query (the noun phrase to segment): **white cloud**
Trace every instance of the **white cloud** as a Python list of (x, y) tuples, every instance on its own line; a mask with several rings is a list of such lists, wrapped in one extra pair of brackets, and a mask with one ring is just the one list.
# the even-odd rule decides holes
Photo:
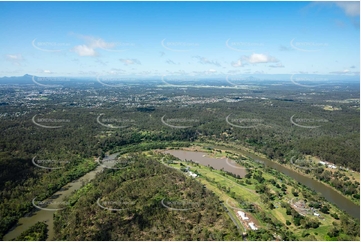
[(91, 46), (95, 48), (110, 49), (111, 49), (115, 47), (117, 45), (114, 43), (108, 43), (101, 39), (97, 39), (96, 41), (96, 39), (91, 37), (90, 39), (89, 37), (90, 45)]
[(355, 16), (359, 16), (360, 14), (360, 2), (356, 1), (353, 2), (349, 1), (345, 1), (343, 2), (335, 2), (335, 4), (339, 7), (344, 10), (345, 14), (348, 16), (354, 17)]
[(10, 61), (11, 62), (16, 65), (20, 65), (20, 63), (24, 60), (21, 54), (9, 54), (5, 56), (6, 60)]
[(234, 67), (242, 67), (242, 63), (241, 60), (237, 60), (236, 62), (231, 62), (231, 65)]
[(139, 65), (142, 63), (138, 60), (136, 59), (118, 59), (123, 63), (124, 63), (124, 65), (140, 64)]
[(274, 57), (263, 54), (257, 54), (255, 53), (250, 56), (243, 57), (246, 61), (252, 64), (265, 63), (273, 63), (278, 62), (280, 61), (275, 58)]
[(77, 45), (79, 46), (75, 46), (73, 50), (80, 56), (97, 56), (97, 53), (94, 48), (90, 47), (86, 45)]
[(82, 39), (87, 43), (82, 45), (78, 45), (73, 48), (73, 51), (79, 55), (80, 56), (97, 56), (98, 54), (95, 49), (98, 49), (111, 50), (116, 47), (116, 43), (108, 42), (107, 42), (100, 38), (96, 38), (92, 36), (76, 35), (78, 38)]

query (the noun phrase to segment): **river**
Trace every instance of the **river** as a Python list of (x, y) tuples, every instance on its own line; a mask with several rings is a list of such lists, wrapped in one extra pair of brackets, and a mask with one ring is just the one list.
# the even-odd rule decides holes
[[(64, 204), (64, 198), (70, 196), (73, 191), (77, 190), (83, 186), (83, 184), (88, 182), (95, 178), (97, 173), (102, 172), (107, 167), (111, 167), (115, 165), (115, 162), (109, 162), (103, 166), (99, 166), (95, 169), (87, 173), (83, 176), (76, 180), (67, 184), (61, 189), (48, 199), (44, 200), (43, 202), (49, 204), (44, 208), (53, 210), (53, 211), (34, 208), (34, 210), (25, 216), (19, 219), (18, 223), (3, 237), (3, 240), (8, 241), (13, 239), (19, 236), (23, 232), (40, 221), (44, 221), (48, 226), (48, 236), (47, 240), (53, 240), (54, 236), (53, 214), (55, 213), (57, 208), (59, 208), (59, 205)], [(114, 160), (118, 153), (107, 156), (102, 160), (106, 161), (110, 161)], [(34, 205), (37, 205), (36, 201)]]
[[(333, 189), (314, 179), (307, 177), (268, 159), (260, 157), (255, 154), (248, 152), (244, 150), (237, 150), (237, 152), (243, 155), (251, 158), (256, 161), (272, 168), (281, 172), (313, 190), (320, 193), (324, 196), (326, 200), (336, 205), (339, 209), (343, 210), (350, 215), (356, 219), (360, 219), (360, 207)], [(183, 160), (191, 160), (195, 162), (199, 163), (203, 165), (211, 165), (213, 168), (218, 169), (224, 168), (224, 170), (240, 175), (241, 177), (245, 175), (244, 174), (245, 170), (235, 166), (234, 161), (229, 160), (225, 159), (219, 159), (213, 158), (208, 156), (207, 153), (190, 151), (178, 150), (169, 150), (165, 152), (175, 156)]]
[[(244, 150), (237, 150), (237, 152), (253, 159), (279, 171), (291, 177), (302, 184), (317, 192), (319, 192), (329, 201), (353, 217), (359, 219), (360, 215), (360, 207), (349, 200), (331, 188), (325, 185), (320, 182), (302, 175), (288, 168), (282, 166), (274, 162), (251, 153)], [(169, 150), (165, 152), (169, 153), (183, 160), (192, 160), (203, 165), (209, 165), (216, 169), (222, 169), (244, 177), (246, 170), (230, 159), (215, 158), (209, 157), (206, 153), (200, 152), (177, 150)], [(19, 219), (18, 224), (4, 236), (2, 240), (11, 240), (19, 236), (23, 232), (39, 221), (44, 221), (48, 226), (48, 236), (47, 240), (53, 240), (54, 236), (53, 217), (55, 211), (51, 211), (35, 208), (32, 212)], [(43, 202), (52, 201), (46, 208), (50, 208), (56, 209), (56, 204), (61, 204), (64, 200), (65, 197), (69, 197), (73, 191), (78, 190), (84, 184), (95, 178), (96, 174), (106, 169), (104, 166), (99, 166), (94, 170), (89, 172), (80, 178), (67, 184), (50, 198)], [(104, 161), (112, 161), (118, 154), (113, 154), (104, 158)], [(116, 164), (115, 162), (108, 162), (106, 167), (110, 167)]]

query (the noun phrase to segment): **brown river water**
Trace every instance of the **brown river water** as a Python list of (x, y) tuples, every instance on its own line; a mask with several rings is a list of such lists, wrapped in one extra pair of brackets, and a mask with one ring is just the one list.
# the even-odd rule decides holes
[[(313, 190), (320, 193), (324, 196), (326, 200), (334, 204), (339, 208), (344, 211), (348, 214), (355, 218), (360, 219), (360, 206), (354, 203), (333, 189), (316, 180), (302, 175), (296, 172), (291, 169), (284, 167), (277, 163), (272, 161), (265, 158), (260, 157), (252, 153), (242, 150), (237, 152), (241, 154), (251, 158), (255, 161), (263, 164), (281, 172)], [(209, 157), (206, 153), (200, 152), (189, 151), (179, 150), (169, 150), (165, 152), (175, 156), (183, 160), (191, 160), (198, 163), (206, 166), (209, 165), (216, 169), (224, 168), (224, 170), (240, 175), (242, 177), (246, 174), (246, 170), (241, 168), (242, 167), (229, 159), (225, 159), (215, 158)]]
[[(54, 209), (54, 211), (50, 211), (36, 208), (29, 214), (19, 219), (18, 224), (4, 236), (2, 240), (8, 241), (13, 239), (19, 236), (23, 232), (35, 224), (40, 221), (44, 221), (48, 226), (48, 236), (47, 240), (53, 240), (54, 236), (53, 215), (63, 202), (65, 197), (69, 197), (73, 191), (77, 190), (85, 184), (95, 178), (96, 174), (108, 168), (103, 167), (111, 167), (117, 163), (112, 162), (108, 162), (103, 166), (99, 166), (94, 170), (89, 172), (80, 178), (74, 181), (67, 184), (60, 190), (54, 194), (50, 199), (47, 199), (43, 202), (48, 202), (48, 206), (44, 207), (47, 209)], [(104, 158), (104, 161), (109, 160), (113, 160), (118, 154), (113, 154)], [(35, 205), (39, 204), (35, 202)]]
[[(262, 163), (283, 173), (291, 177), (302, 184), (317, 192), (319, 192), (330, 202), (353, 217), (359, 219), (360, 217), (360, 207), (349, 200), (331, 188), (325, 185), (320, 182), (302, 175), (288, 168), (286, 168), (274, 162), (243, 150), (238, 152), (251, 158), (257, 162)], [(206, 153), (200, 152), (177, 150), (169, 150), (165, 152), (175, 156), (183, 160), (190, 160), (206, 166), (209, 165), (216, 169), (222, 169), (244, 177), (246, 170), (232, 160), (224, 158), (217, 158), (209, 157)], [(35, 208), (33, 212), (19, 219), (17, 225), (4, 236), (2, 240), (10, 240), (15, 238), (39, 221), (45, 221), (48, 226), (48, 240), (53, 240), (54, 236), (53, 219), (53, 215), (55, 211), (44, 210)], [(84, 184), (95, 178), (96, 174), (108, 168), (99, 165), (95, 170), (89, 172), (79, 179), (69, 183), (51, 197), (53, 198), (43, 201), (52, 201), (46, 208), (54, 209), (63, 202), (65, 197), (69, 197), (73, 191), (78, 190)], [(113, 160), (118, 154), (113, 154), (103, 160)], [(111, 167), (113, 163), (109, 162), (106, 166)]]

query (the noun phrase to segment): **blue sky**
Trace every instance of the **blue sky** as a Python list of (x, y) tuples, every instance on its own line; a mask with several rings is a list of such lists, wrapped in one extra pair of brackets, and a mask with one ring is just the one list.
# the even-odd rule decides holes
[(59, 2), (0, 2), (0, 45), (0, 76), (20, 76), (26, 74), (41, 76), (127, 76), (142, 77), (179, 75), (183, 76), (212, 77), (243, 74), (250, 75), (259, 73), (266, 74), (298, 74), (302, 73), (324, 75), (359, 75), (360, 68), (360, 8), (358, 2)]

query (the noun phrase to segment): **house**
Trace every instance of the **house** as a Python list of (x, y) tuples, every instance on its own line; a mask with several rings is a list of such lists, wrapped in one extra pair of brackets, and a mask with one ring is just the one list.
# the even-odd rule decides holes
[(243, 220), (248, 220), (249, 219), (244, 212), (240, 211), (237, 212), (237, 213), (241, 218)]
[(324, 165), (328, 164), (327, 163), (323, 161), (319, 161), (320, 164)]
[(332, 165), (328, 165), (328, 168), (336, 169), (337, 167), (338, 166)]
[(248, 224), (252, 230), (258, 230), (258, 228), (253, 224), (255, 223), (252, 222), (248, 223)]
[(321, 215), (315, 212), (314, 215), (318, 217)]
[(192, 172), (193, 171), (188, 171), (188, 175), (192, 177), (192, 178), (196, 178), (197, 176), (198, 175)]

